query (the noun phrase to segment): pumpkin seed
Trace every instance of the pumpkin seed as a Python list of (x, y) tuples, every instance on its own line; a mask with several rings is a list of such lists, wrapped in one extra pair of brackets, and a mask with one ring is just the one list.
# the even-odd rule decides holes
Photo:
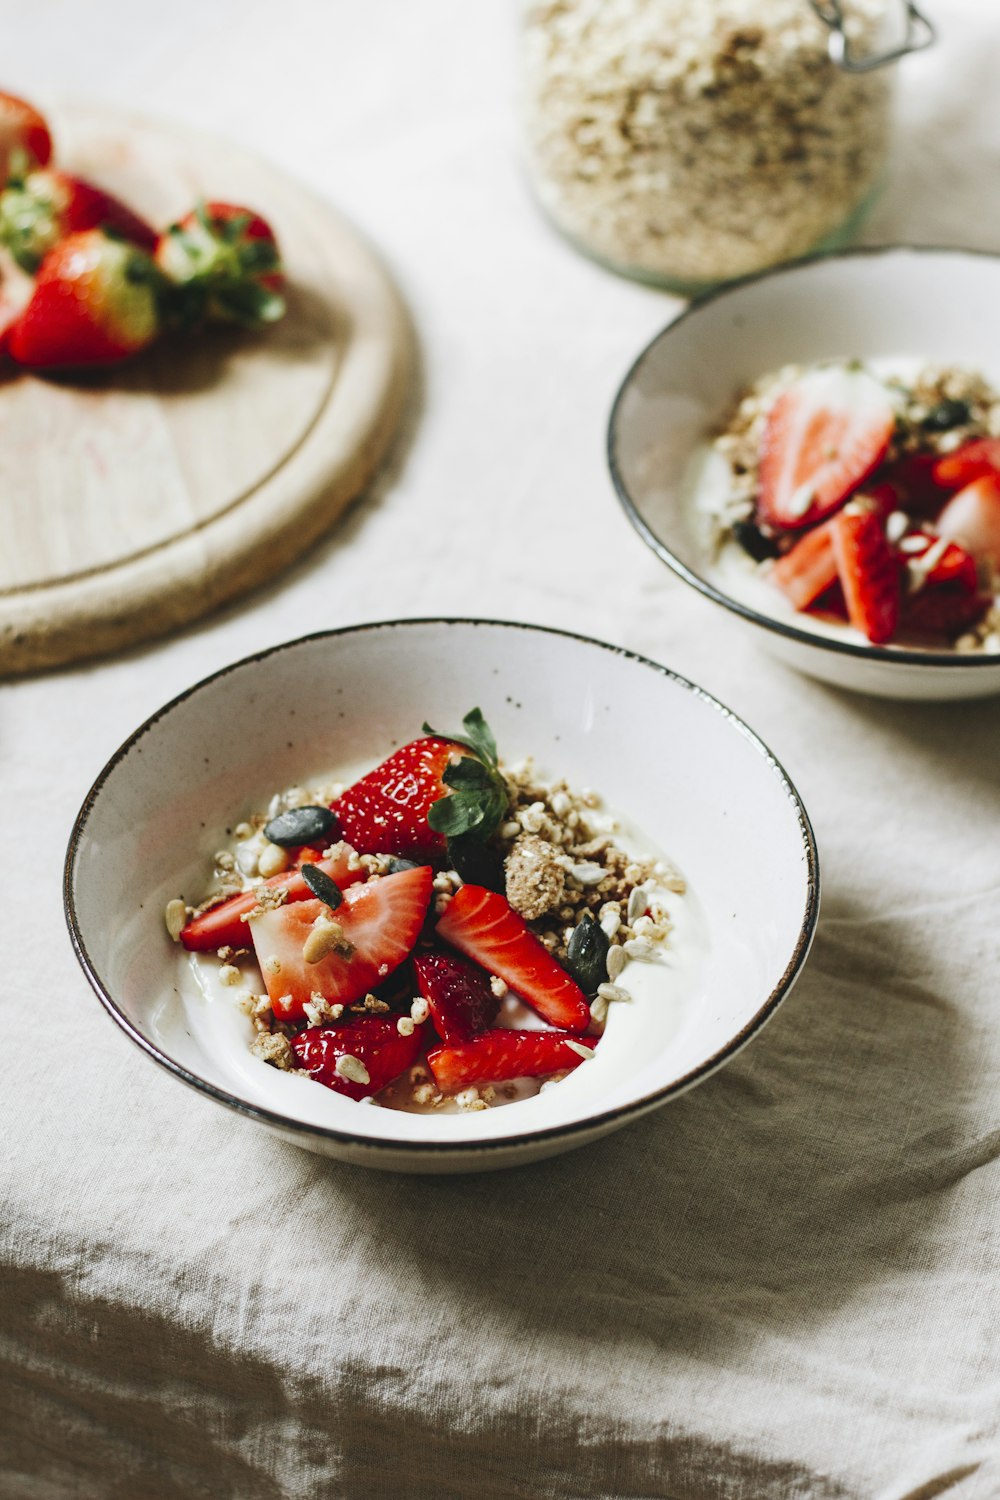
[(334, 813), (329, 808), (316, 805), (307, 805), (282, 811), (265, 825), (264, 835), (271, 843), (287, 848), (314, 843), (331, 835), (336, 821)]
[(587, 996), (593, 996), (607, 977), (607, 958), (610, 940), (599, 924), (588, 911), (574, 929), (569, 940), (565, 967)]
[(314, 863), (307, 863), (301, 867), (302, 877), (314, 895), (332, 910), (336, 910), (343, 902), (343, 894), (335, 881)]

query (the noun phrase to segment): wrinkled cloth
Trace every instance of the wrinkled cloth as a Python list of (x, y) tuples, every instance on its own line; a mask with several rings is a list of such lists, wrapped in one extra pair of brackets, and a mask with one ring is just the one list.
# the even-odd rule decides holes
[[(867, 700), (812, 683), (768, 659), (753, 631), (670, 577), (621, 517), (604, 469), (603, 440), (610, 399), (633, 355), (679, 307), (677, 300), (608, 275), (568, 250), (537, 217), (519, 176), (511, 101), (513, 17), (502, 2), (283, 6), (178, 0), (133, 24), (122, 2), (20, 8), (5, 30), (6, 85), (39, 99), (99, 86), (108, 99), (224, 130), (287, 165), (336, 201), (383, 247), (415, 315), (424, 368), (406, 429), (382, 478), (324, 544), (271, 588), (177, 637), (109, 661), (5, 686), (2, 696), (4, 1039), (0, 1479), (3, 1500), (302, 1500), (343, 1495), (353, 1500), (790, 1500), (986, 1500), (1000, 1494), (998, 850), (1000, 701), (928, 706)], [(814, 820), (823, 865), (824, 907), (813, 953), (795, 992), (749, 1049), (696, 1090), (587, 1150), (499, 1175), (420, 1180), (353, 1170), (281, 1143), (158, 1071), (101, 1012), (72, 956), (60, 908), (61, 857), (74, 813), (104, 760), (139, 721), (196, 678), (257, 648), (328, 625), (441, 612), (527, 619), (622, 642), (697, 680), (750, 722), (792, 774)], [(1000, 17), (974, 0), (938, 7), (942, 44), (901, 68), (901, 126), (889, 183), (866, 238), (1000, 244), (997, 114), (986, 109), (1000, 65)]]

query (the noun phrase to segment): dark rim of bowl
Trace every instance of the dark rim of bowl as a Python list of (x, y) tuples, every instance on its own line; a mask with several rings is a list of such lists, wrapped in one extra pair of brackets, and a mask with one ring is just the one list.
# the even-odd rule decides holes
[[(139, 1048), (189, 1086), (243, 1115), (285, 1131), (379, 1152), (411, 1152), (431, 1156), (493, 1152), (529, 1143), (567, 1140), (644, 1113), (706, 1078), (734, 1056), (763, 1027), (792, 986), (808, 955), (817, 923), (820, 892), (819, 862), (812, 827), (800, 796), (781, 764), (760, 738), (738, 716), (703, 689), (668, 668), (630, 650), (571, 631), (520, 622), (458, 617), (420, 617), (367, 623), (312, 633), (253, 653), (201, 679), (157, 710), (111, 756), (86, 795), (71, 831), (64, 866), (63, 905), (73, 949), (91, 987), (110, 1016)], [(78, 921), (73, 885), (77, 857), (89, 816), (109, 777), (146, 733), (173, 709), (223, 677), (278, 654), (313, 642), (414, 626), (452, 626), (536, 632), (575, 641), (647, 667), (689, 691), (719, 713), (765, 760), (793, 807), (800, 830), (807, 871), (805, 907), (797, 940), (781, 977), (761, 1007), (732, 1040), (697, 1067), (670, 1084), (618, 1108), (563, 1125), (483, 1140), (415, 1141), (402, 1138), (374, 1138), (303, 1122), (237, 1097), (196, 1074), (166, 1055), (131, 1022), (108, 991), (89, 955)]]
[(610, 412), (607, 435), (607, 461), (618, 499), (629, 520), (644, 542), (676, 575), (706, 597), (757, 626), (812, 647), (859, 659), (906, 665), (979, 668), (1000, 665), (1000, 652), (941, 653), (903, 647), (892, 648), (827, 638), (768, 615), (738, 601), (689, 567), (662, 541), (643, 516), (624, 479), (618, 459), (618, 425), (620, 408), (639, 370), (651, 352), (677, 328), (709, 304), (738, 293), (746, 287), (762, 281), (814, 268), (821, 263), (898, 254), (974, 256), (1000, 263), (998, 252), (962, 248), (892, 244), (879, 246), (863, 246), (844, 251), (805, 256), (738, 279), (698, 296), (644, 346), (629, 368), (619, 386)]

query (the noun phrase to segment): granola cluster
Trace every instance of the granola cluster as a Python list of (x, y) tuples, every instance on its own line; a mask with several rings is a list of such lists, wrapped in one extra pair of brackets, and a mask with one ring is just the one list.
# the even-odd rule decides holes
[[(885, 69), (852, 75), (828, 58), (829, 31), (803, 0), (545, 0), (531, 0), (525, 7), (523, 101), (526, 148), (540, 202), (563, 230), (604, 260), (657, 277), (697, 282), (730, 278), (803, 253), (842, 226), (869, 197), (882, 167), (887, 138), (891, 83)], [(884, 12), (883, 0), (855, 0), (845, 9), (847, 33), (856, 51), (872, 50)]]

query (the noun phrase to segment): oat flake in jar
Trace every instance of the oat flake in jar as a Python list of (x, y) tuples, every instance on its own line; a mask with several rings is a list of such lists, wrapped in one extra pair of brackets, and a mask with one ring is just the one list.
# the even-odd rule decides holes
[(687, 292), (845, 241), (857, 225), (879, 182), (887, 151), (893, 60), (932, 41), (930, 24), (906, 0), (526, 0), (523, 22), (522, 112), (527, 162), (536, 194), (552, 221), (583, 250), (622, 271)]

